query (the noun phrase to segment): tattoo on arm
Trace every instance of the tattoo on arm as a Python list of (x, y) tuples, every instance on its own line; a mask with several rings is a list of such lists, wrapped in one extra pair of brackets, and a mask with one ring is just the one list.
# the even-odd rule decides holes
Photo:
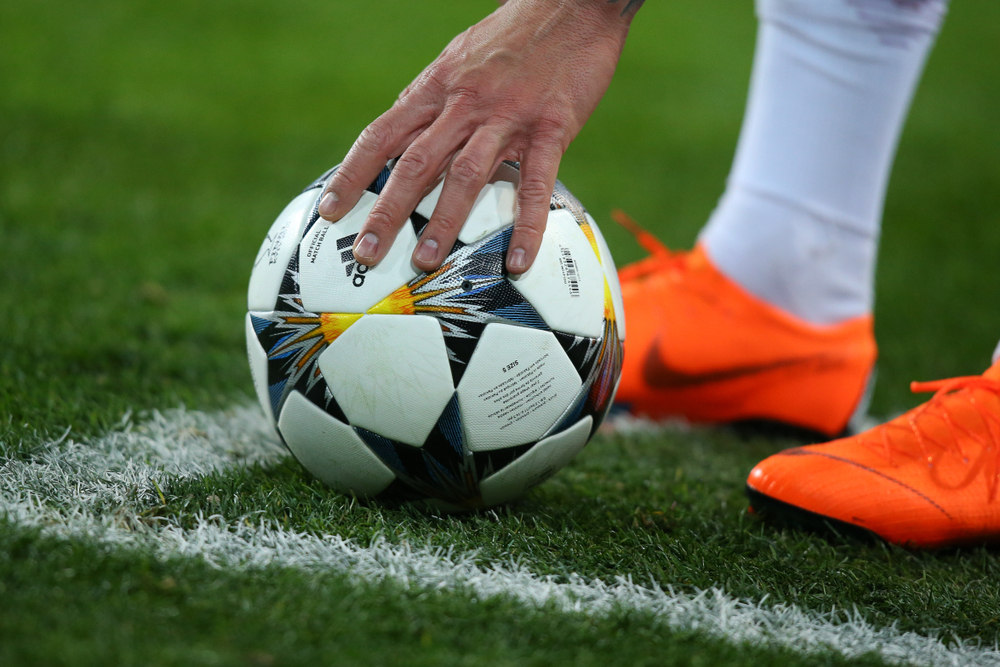
[[(646, 0), (628, 0), (620, 16), (624, 16), (627, 14), (635, 14)], [(608, 4), (617, 4), (620, 0), (608, 0)]]

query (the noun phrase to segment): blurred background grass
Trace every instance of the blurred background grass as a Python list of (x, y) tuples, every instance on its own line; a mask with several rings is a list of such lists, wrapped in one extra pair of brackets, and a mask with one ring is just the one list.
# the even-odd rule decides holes
[[(356, 136), (455, 34), (494, 8), (492, 0), (345, 2), (340, 0), (135, 2), (27, 0), (0, 4), (0, 419), (0, 439), (10, 444), (71, 425), (78, 435), (107, 427), (126, 410), (177, 404), (211, 408), (251, 393), (242, 340), (246, 278), (259, 243), (275, 214), (310, 180), (341, 158)], [(1000, 136), (996, 121), (1000, 106), (1000, 4), (959, 0), (954, 4), (916, 100), (890, 186), (879, 272), (877, 326), (882, 353), (873, 413), (884, 416), (919, 401), (907, 393), (908, 380), (981, 372), (1000, 334)], [(640, 258), (641, 250), (607, 218), (612, 207), (622, 207), (674, 247), (689, 247), (722, 191), (740, 126), (756, 27), (750, 0), (648, 2), (637, 18), (616, 78), (607, 96), (564, 160), (561, 177), (601, 222), (619, 265)]]

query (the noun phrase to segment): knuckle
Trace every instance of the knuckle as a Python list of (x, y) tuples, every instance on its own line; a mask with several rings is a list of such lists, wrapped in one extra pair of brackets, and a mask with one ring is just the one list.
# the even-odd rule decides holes
[(482, 98), (482, 94), (478, 88), (470, 86), (463, 86), (450, 92), (449, 106), (453, 111), (461, 114), (470, 112), (480, 107), (480, 103)]
[(522, 178), (518, 187), (518, 194), (522, 202), (529, 206), (540, 206), (543, 201), (547, 203), (551, 196), (551, 190), (545, 182), (536, 178)]
[(341, 190), (346, 187), (349, 188), (360, 186), (358, 172), (351, 160), (346, 160), (337, 170), (326, 187), (326, 191)]
[(431, 157), (429, 151), (421, 146), (416, 144), (410, 146), (401, 157), (393, 169), (394, 173), (398, 172), (401, 177), (409, 179), (419, 179), (425, 176), (431, 168)]
[(380, 153), (388, 141), (390, 134), (389, 126), (383, 121), (377, 120), (364, 128), (355, 145), (358, 150), (368, 153)]
[(536, 133), (542, 135), (552, 135), (560, 133), (565, 124), (563, 119), (553, 114), (554, 115), (541, 115), (535, 122)]
[[(536, 221), (519, 221), (515, 226), (515, 232), (517, 237), (518, 245), (533, 247), (538, 247), (541, 243), (545, 227), (546, 218), (541, 218)], [(511, 239), (511, 245), (515, 245), (515, 240)]]
[(440, 114), (440, 104), (437, 100), (432, 99), (426, 100), (419, 103), (415, 102), (409, 106), (408, 111), (412, 117), (414, 127), (428, 127), (437, 119)]
[(394, 215), (394, 206), (387, 202), (381, 200), (385, 198), (380, 198), (379, 203), (369, 213), (365, 226), (367, 229), (375, 231), (380, 237), (386, 232), (395, 232), (397, 226), (394, 221), (398, 217)]
[(446, 89), (447, 83), (451, 76), (450, 68), (444, 63), (437, 61), (428, 66), (419, 78), (420, 84), (430, 89), (434, 92), (439, 93)]
[(532, 132), (533, 137), (537, 141), (564, 146), (569, 124), (568, 120), (560, 114), (553, 112), (541, 114), (534, 122)]
[(433, 221), (433, 230), (435, 237), (445, 239), (453, 239), (457, 237), (463, 223), (458, 219), (449, 213), (442, 214)]
[(459, 155), (453, 162), (449, 170), (449, 174), (453, 177), (458, 185), (469, 186), (477, 184), (485, 180), (485, 171), (483, 167), (475, 158), (465, 155)]

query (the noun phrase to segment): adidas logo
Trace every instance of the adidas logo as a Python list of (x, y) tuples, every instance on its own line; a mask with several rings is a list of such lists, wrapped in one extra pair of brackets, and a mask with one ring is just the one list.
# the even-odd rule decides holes
[(352, 285), (356, 287), (362, 287), (365, 281), (365, 275), (369, 269), (369, 267), (356, 262), (352, 248), (354, 241), (357, 237), (357, 233), (355, 233), (337, 240), (337, 248), (340, 252), (341, 261), (345, 269), (345, 275), (352, 279)]

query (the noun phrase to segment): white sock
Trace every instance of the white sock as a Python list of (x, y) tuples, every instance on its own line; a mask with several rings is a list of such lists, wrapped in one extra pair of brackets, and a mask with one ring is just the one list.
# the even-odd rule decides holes
[(831, 324), (872, 312), (874, 272), (885, 190), (898, 139), (916, 85), (947, 8), (947, 0), (757, 0), (759, 30), (747, 107), (734, 162), (723, 197), (699, 238), (720, 271), (763, 300), (814, 324)]

